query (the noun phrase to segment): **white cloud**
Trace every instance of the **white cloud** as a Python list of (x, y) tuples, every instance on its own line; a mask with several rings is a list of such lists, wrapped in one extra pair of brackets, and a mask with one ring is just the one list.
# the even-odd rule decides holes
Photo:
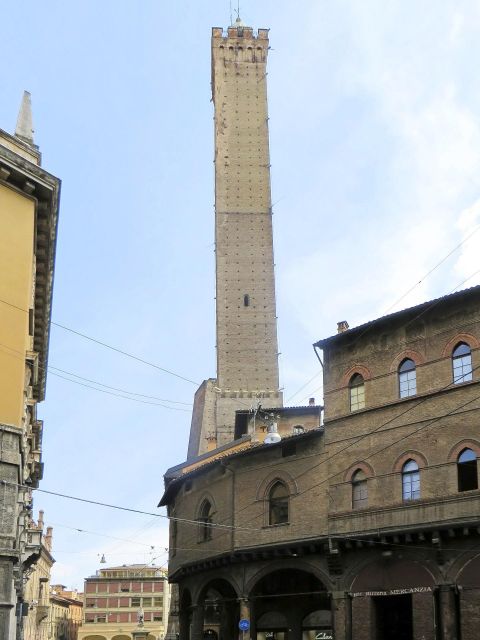
[[(467, 17), (454, 6), (445, 5), (429, 20), (429, 10), (418, 8), (412, 14), (410, 6), (397, 2), (387, 6), (371, 1), (367, 7), (354, 3), (341, 3), (347, 30), (345, 37), (346, 51), (338, 69), (344, 95), (368, 96), (377, 126), (387, 127), (389, 134), (387, 177), (379, 205), (373, 202), (364, 228), (349, 235), (350, 221), (324, 219), (323, 224), (344, 224), (344, 236), (333, 246), (324, 246), (304, 257), (290, 262), (283, 274), (282, 287), (291, 292), (291, 301), (309, 332), (318, 332), (323, 320), (328, 326), (327, 334), (335, 333), (335, 321), (345, 318), (356, 323), (379, 316), (450, 251), (468, 232), (474, 222), (465, 222), (465, 204), (480, 195), (480, 139), (479, 100), (468, 84), (475, 77), (465, 77), (459, 72), (465, 56), (474, 54), (462, 45), (467, 23), (471, 32), (479, 14)], [(473, 238), (463, 249), (401, 301), (396, 310), (448, 292), (474, 270), (478, 239)], [(315, 285), (323, 294), (312, 300), (311, 292)], [(372, 127), (372, 140), (377, 134)]]

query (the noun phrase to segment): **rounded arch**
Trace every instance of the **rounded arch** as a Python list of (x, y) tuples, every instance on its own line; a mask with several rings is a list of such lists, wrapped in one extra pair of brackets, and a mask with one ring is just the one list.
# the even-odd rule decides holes
[(390, 372), (392, 373), (396, 372), (401, 364), (404, 360), (409, 359), (415, 363), (415, 367), (425, 363), (425, 359), (424, 355), (417, 351), (409, 349), (405, 349), (398, 353), (393, 360), (390, 367)]
[(267, 500), (271, 489), (276, 482), (282, 482), (287, 486), (290, 495), (293, 496), (298, 493), (298, 486), (293, 476), (284, 470), (276, 470), (267, 475), (259, 484), (257, 488), (256, 497), (256, 501)]
[(363, 471), (367, 478), (373, 477), (375, 474), (373, 468), (367, 463), (363, 461), (358, 461), (350, 466), (348, 470), (344, 473), (344, 482), (351, 482), (354, 474), (359, 470)]
[(346, 589), (351, 592), (384, 591), (395, 589), (422, 587), (433, 588), (440, 578), (426, 562), (411, 556), (386, 560), (378, 559), (372, 561), (368, 559), (361, 564), (351, 568), (350, 572), (345, 578)]
[(452, 447), (448, 455), (447, 461), (452, 462), (456, 462), (460, 453), (466, 448), (471, 449), (476, 453), (477, 457), (480, 457), (480, 442), (476, 440), (472, 439), (464, 439), (459, 442)]
[(396, 460), (393, 466), (393, 472), (401, 472), (405, 463), (409, 460), (415, 461), (420, 469), (428, 466), (428, 462), (425, 456), (420, 452), (416, 450), (410, 450), (401, 454)]
[(211, 591), (216, 592), (220, 597), (238, 599), (240, 596), (240, 590), (238, 584), (226, 572), (213, 577), (210, 576), (199, 584), (194, 595), (193, 604), (196, 605), (203, 603), (208, 592)]
[(478, 349), (480, 346), (480, 342), (474, 335), (467, 333), (458, 333), (445, 344), (442, 354), (443, 357), (451, 357), (454, 349), (459, 343), (465, 343), (472, 349)]
[(110, 639), (112, 640), (130, 640), (130, 636), (126, 635), (121, 633), (121, 634), (115, 635)]
[(95, 635), (90, 635), (86, 636), (83, 640), (106, 640), (106, 637), (102, 635), (94, 634)]
[(480, 547), (473, 551), (473, 555), (470, 555), (471, 552), (466, 552), (458, 562), (452, 566), (451, 573), (454, 582), (455, 582), (460, 586), (475, 587), (480, 588)]
[(320, 581), (327, 591), (333, 589), (333, 584), (328, 575), (321, 569), (316, 566), (311, 564), (307, 561), (297, 558), (287, 559), (286, 558), (272, 562), (267, 566), (263, 567), (254, 573), (247, 581), (245, 587), (245, 594), (251, 594), (254, 590), (256, 585), (260, 583), (263, 578), (270, 574), (283, 570), (297, 570), (314, 575)]
[(351, 379), (355, 374), (359, 374), (363, 377), (364, 381), (366, 381), (372, 378), (371, 371), (364, 365), (357, 363), (352, 366), (343, 374), (342, 379), (342, 386), (348, 387)]

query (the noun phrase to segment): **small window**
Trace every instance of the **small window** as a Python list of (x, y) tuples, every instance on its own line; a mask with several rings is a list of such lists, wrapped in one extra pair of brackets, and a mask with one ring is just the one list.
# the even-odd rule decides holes
[(152, 607), (152, 598), (150, 597), (148, 598), (143, 598), (142, 602), (142, 606), (145, 607)]
[(140, 597), (132, 597), (131, 600), (131, 607), (140, 607), (141, 601)]
[(465, 343), (459, 343), (455, 348), (452, 355), (453, 381), (456, 384), (472, 380), (472, 360), (470, 347)]
[(399, 390), (400, 398), (403, 398), (416, 395), (417, 392), (416, 387), (416, 366), (414, 361), (410, 359), (404, 359), (398, 370), (399, 378)]
[(244, 306), (247, 307), (248, 307), (250, 303), (250, 299), (248, 294), (244, 294), (243, 301), (244, 299)]
[(350, 411), (356, 411), (365, 408), (365, 391), (364, 378), (360, 374), (356, 373), (352, 377), (349, 384), (350, 398)]
[(478, 489), (477, 458), (476, 454), (473, 450), (466, 448), (460, 454), (457, 461), (458, 485), (458, 491), (460, 492)]
[(155, 612), (154, 614), (153, 612), (153, 621), (156, 622), (161, 622), (162, 620), (162, 614), (160, 613)]
[(360, 469), (353, 474), (352, 479), (352, 505), (353, 509), (358, 509), (365, 508), (368, 503), (368, 495), (367, 478), (364, 472)]
[(122, 583), (121, 586), (120, 591), (123, 592), (129, 592), (130, 590), (130, 585), (127, 583)]
[(210, 502), (206, 499), (202, 503), (198, 520), (199, 524), (199, 542), (205, 542), (211, 540), (212, 536), (212, 507)]
[(404, 501), (415, 500), (420, 498), (420, 478), (418, 465), (414, 460), (410, 459), (404, 465), (402, 469), (402, 496)]
[(269, 524), (272, 525), (284, 524), (289, 522), (289, 494), (287, 488), (283, 482), (276, 482), (271, 489), (269, 493)]

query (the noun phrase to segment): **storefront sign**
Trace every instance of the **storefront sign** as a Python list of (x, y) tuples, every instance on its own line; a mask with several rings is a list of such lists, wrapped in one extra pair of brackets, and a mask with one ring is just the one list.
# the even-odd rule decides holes
[(357, 592), (351, 593), (351, 597), (364, 597), (383, 596), (387, 596), (402, 595), (416, 593), (423, 593), (432, 592), (432, 587), (412, 587), (414, 588), (395, 589), (383, 591), (375, 591)]

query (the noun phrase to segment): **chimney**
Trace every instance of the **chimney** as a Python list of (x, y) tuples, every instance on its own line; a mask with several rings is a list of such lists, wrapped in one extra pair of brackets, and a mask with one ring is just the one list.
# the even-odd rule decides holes
[(39, 510), (37, 527), (38, 529), (43, 531), (44, 525), (44, 510)]
[(53, 527), (47, 527), (46, 533), (45, 540), (44, 544), (47, 551), (51, 552), (52, 548)]
[(337, 333), (342, 333), (348, 330), (349, 329), (349, 325), (347, 321), (345, 320), (337, 323)]
[(309, 398), (309, 406), (315, 406), (315, 398), (313, 397), (311, 398)]

